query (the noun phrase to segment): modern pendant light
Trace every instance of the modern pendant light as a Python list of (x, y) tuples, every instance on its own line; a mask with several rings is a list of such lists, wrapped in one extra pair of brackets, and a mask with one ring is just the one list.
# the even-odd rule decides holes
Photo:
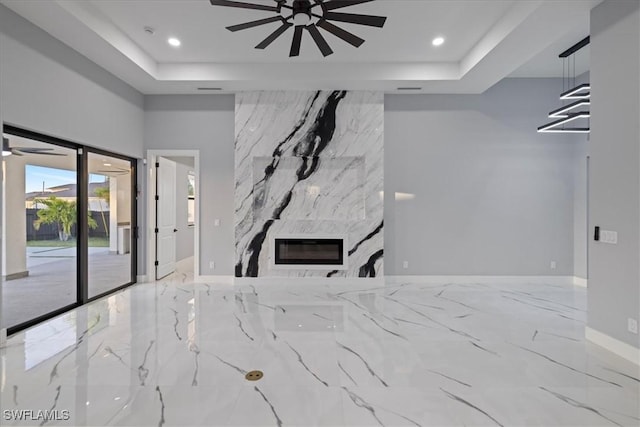
[[(574, 53), (590, 43), (590, 37), (587, 37), (582, 40), (559, 55), (563, 60), (563, 84), (570, 88), (563, 91), (560, 95), (560, 100), (564, 101), (569, 100), (576, 101), (549, 112), (549, 118), (559, 119), (538, 127), (538, 132), (543, 133), (590, 133), (590, 127), (567, 127), (566, 125), (578, 119), (590, 119), (590, 83), (583, 83), (575, 86), (575, 60)], [(573, 77), (571, 77), (571, 63), (565, 66), (568, 57), (573, 59)], [(565, 68), (567, 71), (565, 76)]]

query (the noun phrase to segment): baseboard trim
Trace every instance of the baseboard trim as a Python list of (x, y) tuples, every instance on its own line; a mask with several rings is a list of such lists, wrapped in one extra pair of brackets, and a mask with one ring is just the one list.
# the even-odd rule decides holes
[(1, 277), (5, 281), (7, 281), (14, 280), (24, 278), (29, 276), (29, 272), (30, 271), (27, 270), (23, 271), (10, 274)]
[(289, 284), (300, 284), (301, 282), (305, 284), (320, 284), (347, 285), (362, 284), (362, 286), (383, 286), (385, 282), (385, 277), (368, 278), (354, 277), (319, 277), (315, 276), (309, 277), (282, 277), (269, 276), (265, 277), (248, 277), (234, 278), (234, 285), (266, 285)]
[(587, 279), (575, 276), (573, 278), (573, 285), (586, 288), (588, 285), (588, 281)]
[(215, 283), (233, 285), (234, 283), (234, 277), (230, 275), (194, 275), (194, 281), (198, 283), (205, 283), (203, 282), (211, 283)]
[(409, 275), (403, 276), (391, 275), (386, 277), (386, 282), (392, 284), (408, 282), (429, 283), (474, 283), (489, 284), (493, 283), (498, 284), (523, 284), (532, 283), (566, 285), (573, 285), (574, 281), (574, 276), (482, 276), (460, 275), (443, 275), (439, 276), (423, 275)]
[(585, 338), (589, 341), (623, 358), (639, 366), (640, 366), (640, 349), (612, 337), (589, 327), (585, 327)]

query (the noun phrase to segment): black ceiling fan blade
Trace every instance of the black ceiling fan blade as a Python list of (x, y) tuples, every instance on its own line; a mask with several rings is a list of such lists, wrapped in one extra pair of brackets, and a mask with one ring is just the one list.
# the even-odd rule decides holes
[(324, 57), (331, 55), (333, 51), (328, 44), (315, 25), (310, 25), (305, 27), (308, 30)]
[(272, 33), (254, 48), (260, 49), (264, 49), (272, 43), (276, 39), (285, 32), (288, 28), (292, 26), (293, 24), (287, 22), (283, 22), (283, 24)]
[(299, 56), (300, 50), (303, 31), (305, 27), (301, 26), (297, 26), (296, 25), (294, 34), (290, 51), (290, 57), (295, 57)]
[(282, 20), (282, 17), (278, 15), (273, 17), (244, 23), (226, 27), (229, 30), (233, 32), (246, 29), (251, 28), (258, 26), (263, 25)]
[(239, 2), (240, 1), (224, 0), (210, 0), (211, 5), (217, 6), (221, 6), (241, 8), (257, 10), (271, 11), (275, 12), (279, 12), (278, 6), (271, 6), (258, 4)]
[(346, 7), (370, 2), (375, 0), (331, 0), (321, 4), (325, 10), (333, 10)]
[(102, 174), (122, 175), (124, 175), (128, 173), (128, 171), (118, 171), (102, 170), (98, 170), (95, 172)]
[[(26, 154), (44, 155), (55, 156), (66, 156), (66, 154), (44, 151), (40, 149), (35, 150), (31, 149), (18, 149), (14, 148), (12, 152), (15, 154), (21, 155)], [(17, 154), (20, 153), (22, 154)]]
[(317, 22), (317, 26), (329, 32), (339, 38), (356, 47), (358, 47), (363, 44), (365, 40), (323, 19), (322, 19)]
[(14, 151), (15, 150), (26, 152), (32, 152), (30, 153), (36, 152), (53, 151), (53, 148), (47, 148), (29, 147), (13, 147)]
[(369, 15), (354, 14), (334, 12), (327, 12), (323, 15), (326, 20), (330, 20), (362, 25), (377, 27), (382, 28), (387, 18), (385, 17)]

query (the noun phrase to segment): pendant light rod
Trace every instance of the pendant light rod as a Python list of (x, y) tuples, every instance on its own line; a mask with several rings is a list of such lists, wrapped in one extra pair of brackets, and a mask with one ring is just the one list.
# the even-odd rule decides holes
[(577, 43), (566, 50), (559, 55), (559, 58), (565, 58), (573, 54), (590, 43), (590, 36), (587, 36), (582, 40)]

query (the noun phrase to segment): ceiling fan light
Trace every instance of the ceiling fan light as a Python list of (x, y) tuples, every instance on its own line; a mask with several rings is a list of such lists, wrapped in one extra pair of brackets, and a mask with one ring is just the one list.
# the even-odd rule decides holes
[(302, 12), (295, 14), (293, 17), (293, 22), (295, 26), (307, 26), (311, 21), (311, 15), (303, 12)]

